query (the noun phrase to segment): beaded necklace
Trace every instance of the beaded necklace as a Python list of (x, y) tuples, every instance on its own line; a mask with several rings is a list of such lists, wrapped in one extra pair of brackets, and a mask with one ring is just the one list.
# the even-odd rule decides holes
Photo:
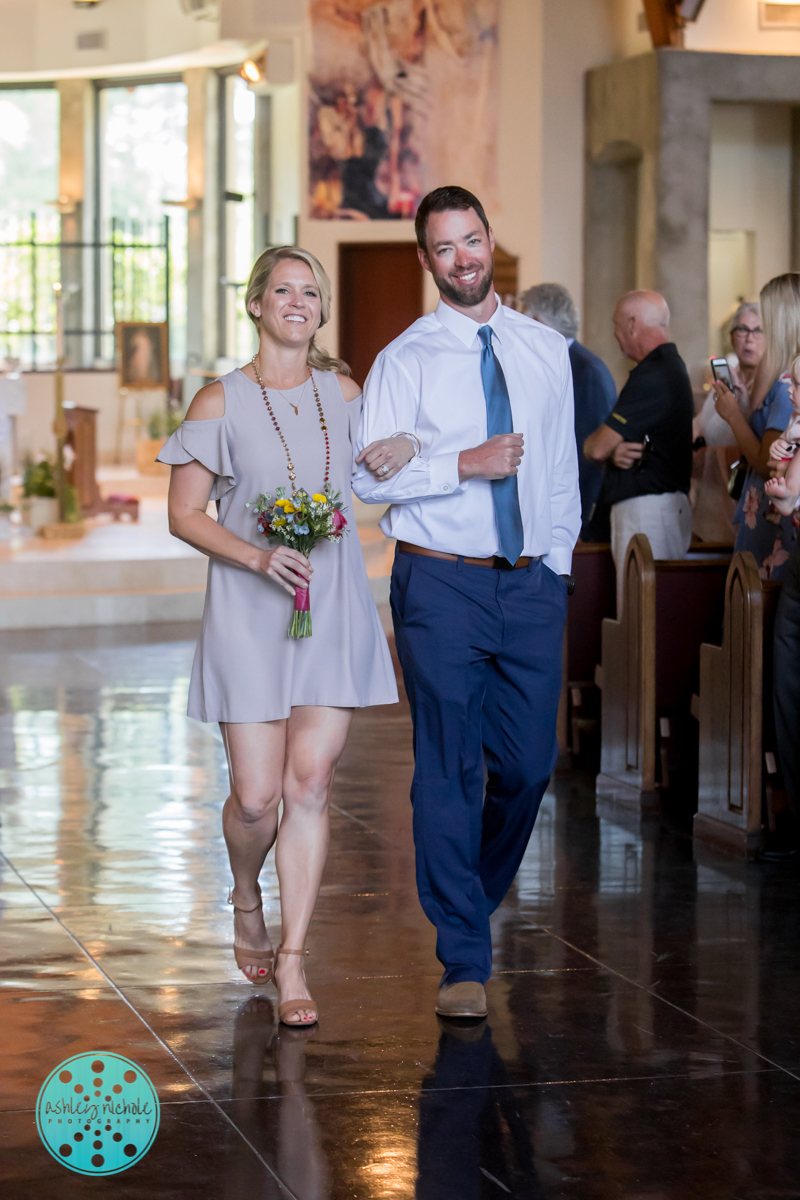
[[(289, 448), (269, 400), (266, 388), (259, 373), (256, 353), (253, 357), (252, 363), (258, 384), (261, 388), (264, 401), (282, 445), (287, 458), (288, 468), (288, 475), (292, 485), (293, 494), (295, 490), (296, 471)], [(311, 380), (320, 421), (325, 441), (326, 457), (323, 490), (329, 484), (330, 461), (330, 445), (327, 425), (318, 390), (310, 367), (308, 367), (309, 376)]]

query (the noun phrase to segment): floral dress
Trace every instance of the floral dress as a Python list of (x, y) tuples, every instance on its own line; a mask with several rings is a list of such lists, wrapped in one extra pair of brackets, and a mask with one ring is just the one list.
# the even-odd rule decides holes
[[(773, 507), (764, 490), (765, 480), (749, 466), (740, 500), (732, 521), (738, 525), (735, 547), (735, 551), (750, 551), (754, 555), (762, 578), (779, 580), (783, 578), (789, 557), (797, 539), (796, 516), (783, 517)], [(791, 417), (792, 411), (788, 373), (779, 378), (766, 396), (763, 406), (755, 411), (750, 418), (751, 429), (761, 440), (769, 429), (784, 431)]]

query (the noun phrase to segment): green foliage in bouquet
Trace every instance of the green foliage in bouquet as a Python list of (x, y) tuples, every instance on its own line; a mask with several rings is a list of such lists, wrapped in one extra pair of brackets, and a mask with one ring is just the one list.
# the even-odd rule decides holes
[[(274, 502), (270, 493), (261, 494), (246, 506), (253, 508), (257, 519), (258, 531), (268, 538), (275, 538), (284, 544), (308, 557), (317, 542), (323, 540), (340, 541), (347, 531), (347, 524), (339, 492), (332, 492), (329, 484), (324, 491), (310, 495), (301, 488), (288, 499), (285, 488), (278, 488)], [(290, 637), (303, 638), (312, 636), (312, 626), (308, 588), (296, 587), (295, 592), (295, 609), (289, 631)]]

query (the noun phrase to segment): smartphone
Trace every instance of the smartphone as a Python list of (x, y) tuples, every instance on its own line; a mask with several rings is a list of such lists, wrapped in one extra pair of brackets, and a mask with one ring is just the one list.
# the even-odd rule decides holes
[(642, 455), (640, 459), (636, 461), (633, 467), (634, 474), (640, 472), (646, 464), (648, 457), (652, 450), (652, 440), (648, 434), (645, 434), (642, 445)]
[(727, 360), (723, 357), (711, 358), (711, 365), (712, 371), (715, 381), (721, 381), (733, 392), (733, 382)]

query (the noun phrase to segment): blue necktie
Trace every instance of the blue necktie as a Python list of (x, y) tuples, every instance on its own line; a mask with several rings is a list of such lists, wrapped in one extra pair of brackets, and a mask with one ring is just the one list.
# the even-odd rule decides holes
[[(486, 325), (479, 328), (478, 336), (482, 344), (481, 359), (481, 373), (486, 403), (487, 417), (487, 438), (513, 432), (512, 415), (507, 385), (503, 372), (492, 345), (492, 328)], [(518, 494), (518, 481), (516, 475), (491, 481), (497, 531), (501, 556), (505, 558), (513, 565), (521, 555), (524, 544), (524, 533)]]

